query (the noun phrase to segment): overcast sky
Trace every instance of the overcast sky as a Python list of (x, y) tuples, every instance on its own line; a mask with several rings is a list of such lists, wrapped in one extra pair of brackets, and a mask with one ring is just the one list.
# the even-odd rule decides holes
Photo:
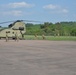
[(64, 21), (76, 21), (76, 0), (0, 0), (0, 22), (6, 21), (19, 20), (30, 20), (43, 21), (45, 22), (46, 21), (54, 23)]

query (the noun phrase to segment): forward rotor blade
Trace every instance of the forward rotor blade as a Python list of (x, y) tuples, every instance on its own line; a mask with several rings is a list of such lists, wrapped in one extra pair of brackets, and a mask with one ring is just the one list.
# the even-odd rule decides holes
[(1, 22), (0, 24), (8, 23), (13, 22), (15, 21), (8, 21), (6, 22)]
[(32, 22), (40, 22), (42, 21), (38, 21), (30, 20), (23, 20), (21, 21)]

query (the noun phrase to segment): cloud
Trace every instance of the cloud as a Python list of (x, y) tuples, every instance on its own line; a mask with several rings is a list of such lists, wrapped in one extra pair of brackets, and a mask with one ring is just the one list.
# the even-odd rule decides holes
[(17, 2), (15, 3), (9, 3), (8, 6), (12, 8), (23, 8), (21, 7), (29, 8), (34, 6), (34, 4), (30, 4), (25, 2)]
[(4, 16), (12, 16), (19, 17), (25, 15), (31, 15), (35, 13), (33, 12), (27, 12), (19, 10), (13, 10), (11, 11), (4, 11), (0, 12), (1, 15)]
[(11, 11), (10, 14), (13, 14), (15, 16), (21, 16), (22, 15), (22, 11), (14, 10), (15, 11)]
[(14, 2), (16, 3), (12, 3), (4, 4), (0, 5), (0, 10), (1, 8), (0, 14), (4, 15), (5, 16), (9, 15), (16, 16), (22, 16), (24, 14), (29, 14), (24, 12), (26, 11), (22, 10), (22, 8), (30, 8), (34, 6), (34, 4), (30, 4), (25, 2)]
[(22, 11), (18, 10), (15, 10), (11, 11), (3, 12), (3, 15), (8, 15), (17, 16), (21, 16), (22, 15)]
[(66, 9), (62, 9), (63, 14), (64, 13), (68, 13), (69, 11)]
[(51, 4), (43, 6), (44, 9), (55, 9), (59, 8), (59, 6)]
[(60, 7), (62, 6), (50, 4), (48, 5), (43, 6), (44, 9), (49, 9), (51, 11), (49, 12), (56, 13), (68, 13), (69, 11), (65, 8)]

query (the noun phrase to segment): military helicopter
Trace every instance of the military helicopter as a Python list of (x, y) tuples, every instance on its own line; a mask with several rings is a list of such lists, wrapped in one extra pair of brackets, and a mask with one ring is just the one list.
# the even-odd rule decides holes
[[(0, 29), (0, 40), (2, 38), (6, 38), (6, 33), (8, 33), (8, 38), (15, 39), (15, 34), (17, 33), (19, 38), (21, 39), (25, 36), (22, 36), (25, 34), (26, 30), (25, 24), (22, 20), (18, 20), (16, 21), (11, 24), (10, 24), (8, 28)], [(4, 22), (0, 23), (1, 24), (7, 23), (12, 21), (7, 21), (9, 22)]]
[(34, 21), (30, 20), (32, 21), (28, 20), (16, 20), (15, 22), (11, 21), (4, 22), (0, 23), (1, 24), (12, 22), (14, 22), (12, 24), (8, 25), (9, 27), (8, 28), (4, 28), (4, 29), (0, 27), (0, 39), (5, 38), (6, 38), (6, 32), (8, 34), (8, 38), (13, 39), (15, 39), (15, 35), (17, 32), (19, 39), (24, 39), (24, 35), (26, 32), (26, 26), (24, 21), (29, 22), (41, 22), (39, 21)]

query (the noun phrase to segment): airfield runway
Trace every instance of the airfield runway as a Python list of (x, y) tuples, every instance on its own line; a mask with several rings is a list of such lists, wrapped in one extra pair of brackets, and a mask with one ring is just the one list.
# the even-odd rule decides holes
[(14, 40), (9, 40), (9, 42), (5, 42), (5, 40), (0, 40), (0, 75), (76, 75), (76, 41), (55, 41), (39, 40), (21, 40), (18, 42), (12, 41)]

